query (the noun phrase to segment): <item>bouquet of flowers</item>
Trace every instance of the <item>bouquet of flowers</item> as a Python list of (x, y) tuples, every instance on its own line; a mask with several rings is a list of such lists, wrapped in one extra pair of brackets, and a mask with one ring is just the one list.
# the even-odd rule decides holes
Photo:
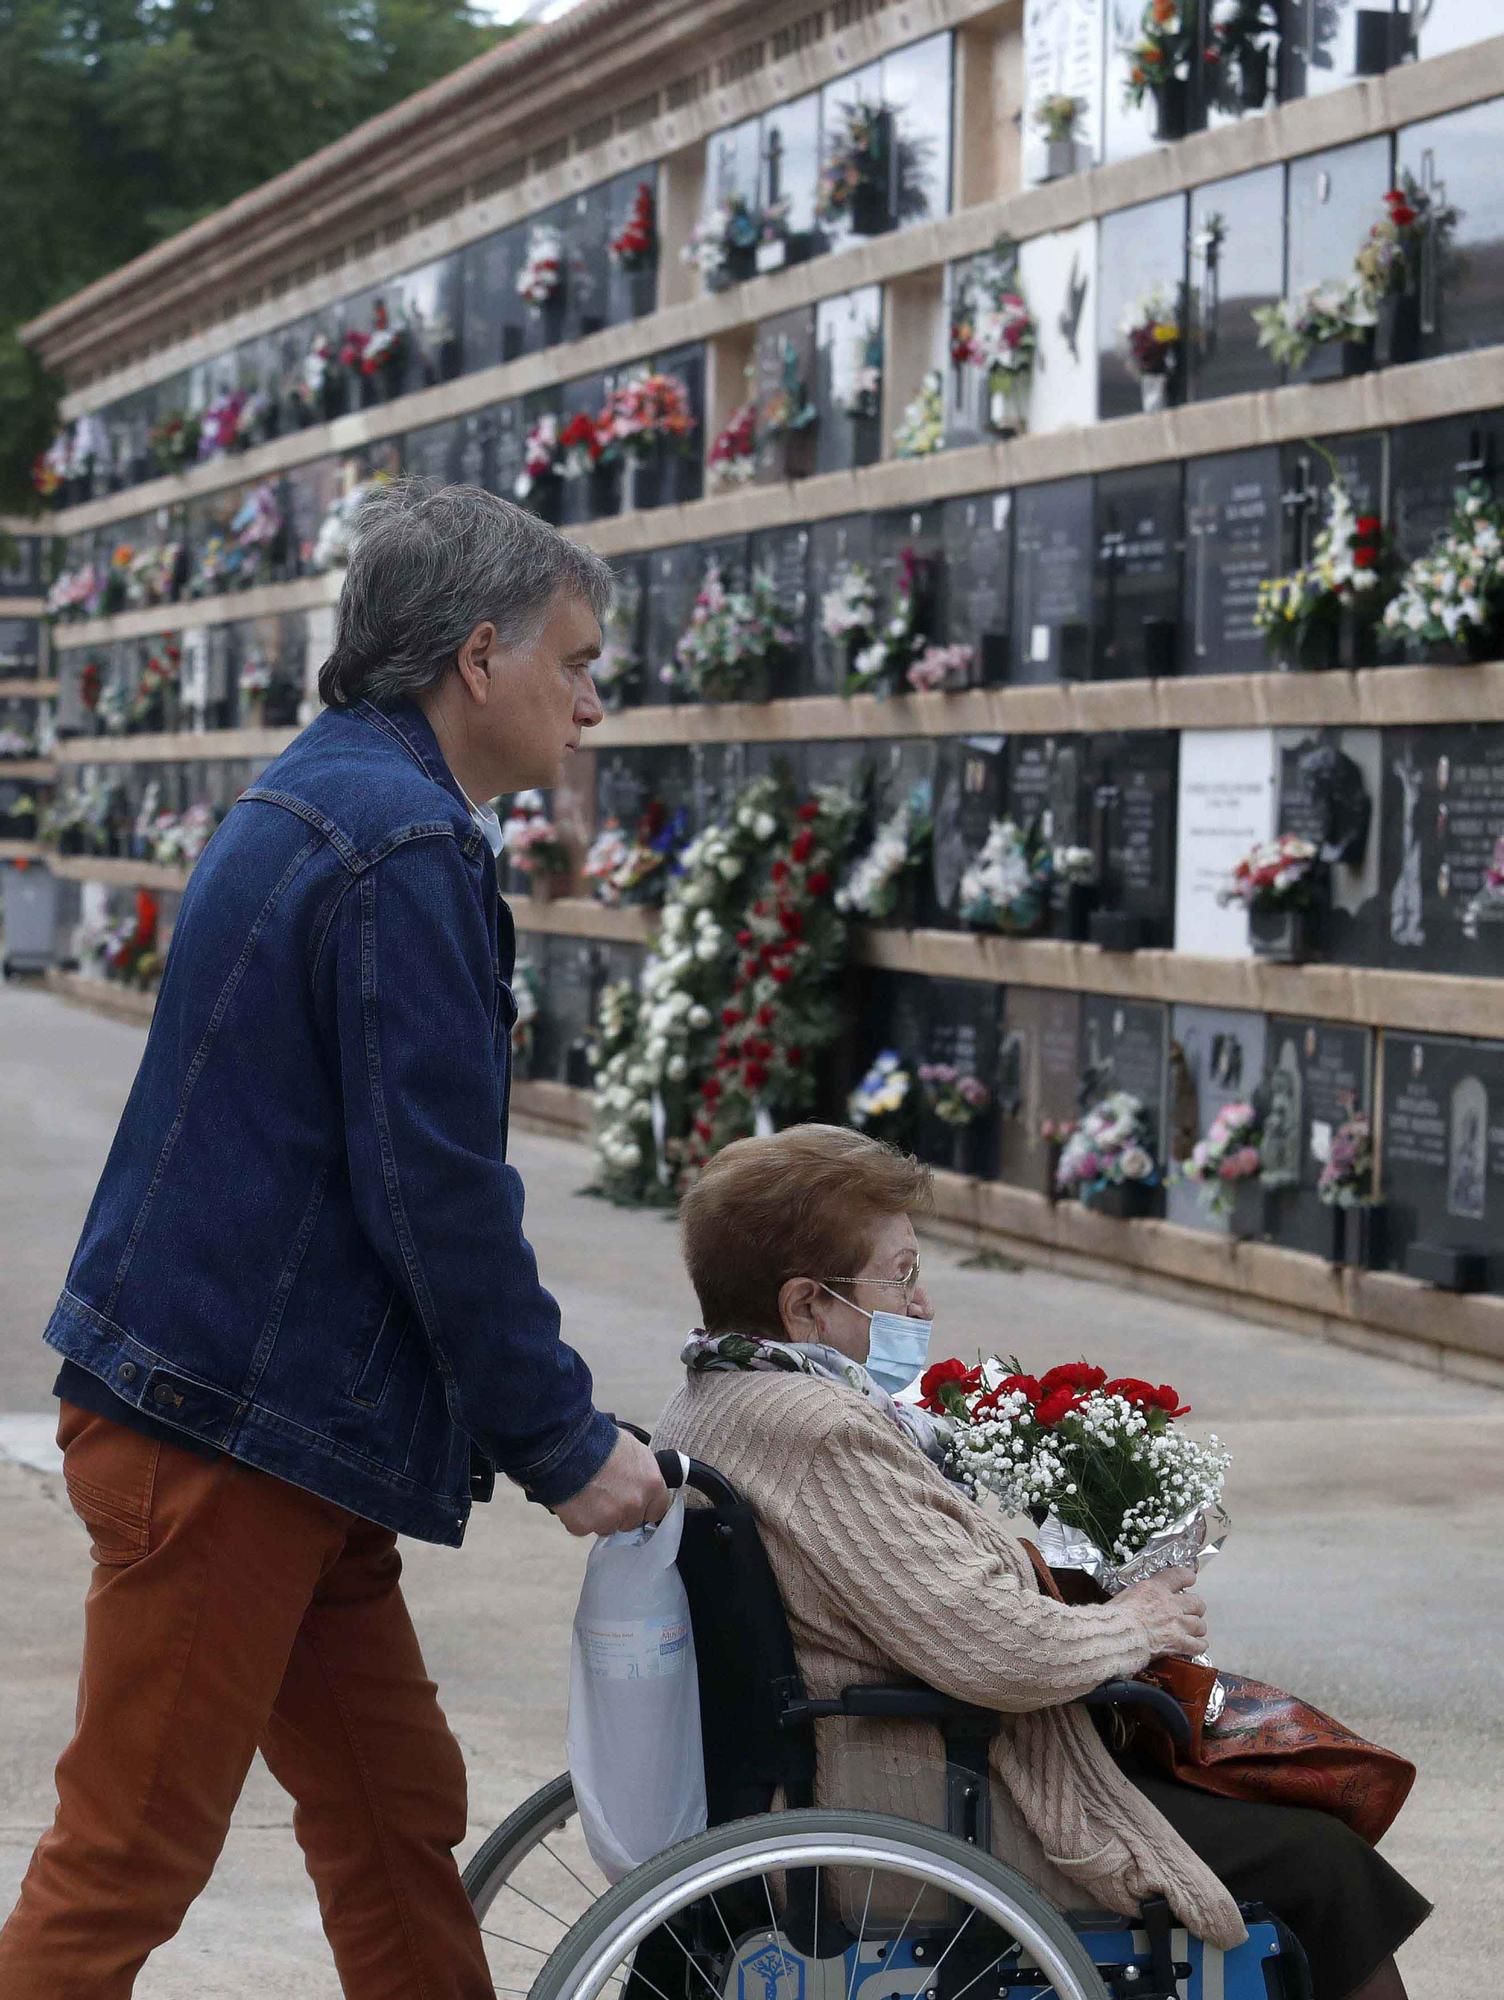
[(180, 412), (172, 412), (152, 426), (148, 435), (148, 450), (158, 469), (164, 473), (180, 471), (193, 463), (198, 453), (200, 433), (200, 421), (198, 417)]
[(882, 699), (907, 685), (910, 670), (928, 644), (923, 631), (928, 568), (910, 547), (901, 551), (893, 612), (871, 639), (854, 651), (845, 687), (846, 694), (872, 693)]
[(849, 662), (875, 638), (879, 613), (875, 587), (870, 571), (861, 563), (848, 563), (842, 567), (821, 600), (821, 630), (844, 649)]
[(1219, 904), (1241, 903), (1248, 911), (1266, 914), (1309, 907), (1319, 898), (1319, 850), (1312, 841), (1284, 832), (1271, 841), (1258, 843), (1237, 863), (1228, 880), (1218, 892)]
[(780, 345), (780, 380), (763, 407), (758, 428), (760, 439), (772, 439), (811, 428), (818, 420), (818, 410), (809, 393), (801, 373), (798, 350), (792, 340), (785, 337)]
[(722, 197), (711, 214), (695, 225), (681, 253), (684, 262), (696, 268), (706, 289), (717, 292), (733, 282), (738, 258), (754, 251), (761, 234), (760, 217), (740, 194)]
[(930, 645), (908, 669), (907, 682), (915, 692), (952, 692), (964, 690), (970, 685), (976, 664), (974, 648), (958, 643), (947, 645)]
[(1337, 342), (1367, 342), (1377, 321), (1376, 304), (1363, 278), (1356, 275), (1340, 281), (1329, 281), (1308, 286), (1294, 299), (1287, 298), (1251, 310), (1258, 329), (1258, 345), (1267, 350), (1277, 365), (1301, 369), (1318, 347)]
[(1066, 1140), (1056, 1170), (1057, 1192), (1089, 1195), (1110, 1186), (1130, 1184), (1151, 1187), (1158, 1183), (1159, 1175), (1153, 1152), (1153, 1139), (1148, 1115), (1142, 1101), (1132, 1094), (1118, 1090), (1088, 1109)]
[(643, 662), (637, 644), (637, 603), (624, 593), (619, 593), (603, 624), (603, 651), (592, 664), (592, 677), (605, 706), (610, 710), (620, 706), (641, 672)]
[(557, 445), (561, 476), (569, 481), (587, 476), (600, 464), (604, 448), (597, 419), (582, 410), (572, 417), (558, 434)]
[(46, 599), (46, 609), (50, 615), (65, 621), (96, 615), (103, 592), (103, 577), (92, 561), (75, 568), (61, 570), (50, 585)]
[(883, 347), (880, 327), (871, 324), (855, 341), (855, 367), (841, 405), (844, 414), (854, 420), (876, 420), (880, 411), (883, 371)]
[(1163, 1569), (1204, 1560), (1220, 1546), (1229, 1524), (1220, 1504), (1231, 1459), (1213, 1433), (1203, 1445), (1174, 1426), (1190, 1412), (1172, 1386), (1130, 1378), (1108, 1379), (1103, 1369), (1085, 1362), (1062, 1364), (1037, 1377), (1023, 1373), (1017, 1361), (992, 1359), (972, 1369), (955, 1359), (934, 1364), (920, 1380), (923, 1406), (950, 1421), (947, 1474), (975, 1498), (993, 1495), (1008, 1513), (1030, 1515), (1043, 1526), (1039, 1545), (1051, 1566), (1083, 1569), (1110, 1595)]
[(0, 726), (0, 760), (8, 760), (29, 758), (36, 754), (36, 736), (5, 726)]
[(321, 573), (347, 565), (352, 547), (356, 521), (361, 506), (370, 493), (389, 481), (385, 474), (377, 474), (372, 479), (358, 483), (334, 501), (320, 523), (308, 558), (314, 570)]
[(1119, 336), (1126, 362), (1131, 372), (1141, 381), (1171, 377), (1179, 367), (1182, 336), (1181, 308), (1177, 288), (1161, 285), (1145, 293), (1129, 310), (1119, 324)]
[(956, 366), (975, 366), (985, 373), (990, 396), (999, 406), (989, 408), (989, 420), (996, 430), (1011, 429), (1016, 420), (1020, 396), (1030, 380), (1037, 357), (1038, 325), (1018, 285), (1017, 246), (1001, 238), (988, 255), (976, 260), (958, 284), (950, 329), (950, 353)]
[(847, 1099), (847, 1121), (855, 1128), (875, 1137), (897, 1141), (906, 1131), (911, 1103), (912, 1074), (895, 1050), (887, 1049), (879, 1054)]
[(614, 265), (623, 272), (634, 273), (646, 268), (654, 256), (657, 246), (654, 193), (651, 183), (639, 182), (623, 228), (609, 242), (609, 255)]
[(509, 863), (528, 879), (531, 886), (550, 883), (568, 874), (571, 857), (555, 825), (546, 815), (542, 792), (528, 789), (515, 795), (510, 812), (502, 822), (503, 847)]
[(208, 460), (239, 446), (242, 415), (250, 399), (246, 392), (238, 390), (224, 393), (212, 399), (201, 416), (197, 455), (200, 461)]
[(836, 908), (844, 914), (881, 922), (891, 917), (896, 909), (903, 878), (922, 863), (933, 833), (928, 787), (920, 786), (877, 828), (870, 845), (857, 856), (835, 893)]
[(1260, 1149), (1263, 1127), (1263, 1114), (1252, 1102), (1242, 1101), (1225, 1106), (1216, 1113), (1204, 1137), (1197, 1140), (1190, 1155), (1179, 1167), (1179, 1177), (1202, 1188), (1204, 1206), (1215, 1216), (1231, 1209), (1233, 1184), (1260, 1175), (1262, 1163)]
[(1457, 494), (1451, 520), (1425, 555), (1412, 562), (1401, 577), (1397, 593), (1385, 608), (1382, 625), (1386, 634), (1413, 644), (1445, 645), (1476, 659), (1495, 641), (1504, 612), (1504, 509), (1482, 482), (1476, 480)]
[(523, 263), (516, 282), (516, 290), (533, 311), (541, 312), (560, 291), (564, 275), (564, 249), (562, 236), (557, 227), (536, 222), (531, 228)]
[(644, 457), (662, 443), (684, 452), (697, 427), (686, 385), (678, 376), (645, 370), (608, 394), (597, 423), (598, 432), (605, 449), (623, 451), (630, 457)]
[(293, 386), (294, 397), (305, 417), (312, 420), (324, 415), (341, 364), (340, 357), (333, 340), (327, 333), (316, 334), (301, 364)]
[(856, 100), (838, 108), (839, 127), (827, 146), (817, 199), (817, 214), (822, 224), (835, 224), (850, 217), (861, 190), (885, 186), (889, 169), (887, 147), (891, 142), (894, 115), (882, 105)]
[(1239, 70), (1244, 104), (1256, 109), (1267, 93), (1269, 54), (1277, 41), (1280, 26), (1276, 0), (1212, 0), (1204, 57), (1212, 85), (1220, 102), (1232, 102), (1232, 70)]
[(712, 486), (720, 489), (744, 483), (751, 479), (756, 469), (757, 448), (756, 403), (749, 399), (739, 407), (712, 443), (708, 457), (708, 472)]
[(751, 673), (768, 666), (794, 644), (794, 633), (784, 622), (772, 580), (764, 572), (754, 572), (746, 589), (728, 589), (718, 563), (708, 568), (687, 627), (676, 646), (675, 667), (665, 670), (665, 680), (687, 687), (702, 700), (728, 701), (742, 696)]
[(944, 387), (940, 371), (932, 370), (926, 374), (917, 395), (906, 408), (893, 434), (894, 455), (901, 459), (934, 455), (944, 449)]
[(959, 1129), (972, 1125), (988, 1109), (992, 1100), (991, 1091), (979, 1077), (946, 1063), (925, 1063), (920, 1066), (918, 1076), (927, 1106), (942, 1122)]
[(1326, 1205), (1347, 1208), (1357, 1207), (1372, 1202), (1374, 1195), (1374, 1160), (1371, 1123), (1365, 1114), (1355, 1114), (1344, 1121), (1333, 1135), (1318, 1178), (1317, 1191), (1319, 1200)]
[(1035, 108), (1034, 123), (1048, 140), (1056, 143), (1069, 141), (1075, 138), (1080, 118), (1085, 108), (1082, 99), (1069, 94), (1053, 93), (1044, 97)]
[(1038, 930), (1046, 915), (1053, 878), (1053, 852), (1036, 819), (1023, 826), (1008, 817), (993, 822), (985, 844), (965, 870), (961, 879), (959, 912), (962, 922), (970, 927), (1019, 935)]
[(383, 301), (374, 303), (372, 331), (366, 336), (360, 363), (361, 372), (369, 377), (397, 368), (405, 356), (408, 336), (406, 325), (399, 319), (394, 321)]
[(214, 810), (207, 802), (200, 801), (191, 805), (182, 813), (163, 812), (156, 815), (151, 824), (148, 835), (150, 858), (160, 865), (190, 868), (196, 863), (219, 821)]
[(1335, 478), (1326, 495), (1326, 517), (1314, 541), (1311, 562), (1284, 576), (1260, 580), (1254, 618), (1273, 655), (1312, 664), (1333, 647), (1342, 611), (1370, 607), (1373, 619), (1379, 616), (1385, 550), (1381, 518), (1374, 514), (1358, 514), (1344, 483)]
[(1496, 840), (1490, 861), (1478, 890), (1465, 906), (1462, 922), (1465, 936), (1476, 940), (1482, 921), (1495, 919), (1504, 909), (1504, 834)]
[(1129, 66), (1124, 89), (1125, 102), (1131, 107), (1140, 107), (1147, 97), (1157, 95), (1174, 81), (1188, 79), (1198, 0), (1146, 0), (1138, 35), (1124, 50)]
[(231, 517), (229, 531), (239, 558), (237, 581), (244, 586), (257, 581), (264, 566), (269, 563), (282, 536), (284, 523), (275, 487), (271, 482), (264, 482), (253, 489)]
[(614, 818), (600, 831), (587, 856), (582, 872), (593, 882), (595, 898), (610, 908), (628, 904), (644, 905), (661, 902), (678, 853), (683, 844), (688, 825), (682, 810), (672, 814), (656, 799), (643, 811), (630, 842)]
[(516, 500), (525, 501), (543, 482), (563, 476), (563, 464), (560, 423), (557, 415), (544, 414), (531, 426), (525, 437), (522, 468), (515, 478), (513, 490)]
[(127, 728), (136, 730), (160, 728), (165, 724), (167, 697), (178, 690), (181, 655), (177, 646), (167, 645), (160, 654), (154, 652), (148, 656), (127, 714)]

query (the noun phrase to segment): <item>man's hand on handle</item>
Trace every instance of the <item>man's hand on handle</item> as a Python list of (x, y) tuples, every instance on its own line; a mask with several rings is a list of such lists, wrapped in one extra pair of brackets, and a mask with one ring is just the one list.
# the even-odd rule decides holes
[(1133, 1603), (1149, 1637), (1153, 1656), (1175, 1656), (1193, 1658), (1204, 1650), (1207, 1640), (1206, 1606), (1203, 1598), (1195, 1591), (1196, 1573), (1194, 1567), (1170, 1569), (1129, 1587), (1116, 1601)]
[(613, 1451), (598, 1474), (581, 1491), (552, 1510), (571, 1535), (592, 1536), (637, 1529), (647, 1522), (659, 1522), (670, 1504), (670, 1494), (652, 1450), (624, 1431), (620, 1433)]

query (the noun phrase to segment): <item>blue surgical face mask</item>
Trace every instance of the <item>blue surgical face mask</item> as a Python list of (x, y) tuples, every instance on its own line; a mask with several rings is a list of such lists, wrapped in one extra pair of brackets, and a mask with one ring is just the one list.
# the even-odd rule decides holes
[(501, 824), (496, 813), (488, 807), (471, 805), (471, 810), (473, 818), (494, 857), (499, 857), (504, 845)]
[(869, 1320), (870, 1332), (869, 1351), (865, 1366), (874, 1382), (890, 1394), (896, 1394), (917, 1379), (927, 1365), (933, 1321), (885, 1311), (868, 1312), (851, 1301), (840, 1299)]

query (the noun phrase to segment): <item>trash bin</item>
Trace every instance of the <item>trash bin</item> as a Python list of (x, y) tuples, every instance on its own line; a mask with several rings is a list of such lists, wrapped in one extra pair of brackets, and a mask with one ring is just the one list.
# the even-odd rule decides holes
[(3, 960), (0, 967), (6, 980), (18, 973), (41, 973), (53, 966), (57, 958), (61, 910), (60, 883), (44, 867), (21, 859), (6, 863), (0, 871), (0, 904), (4, 927)]

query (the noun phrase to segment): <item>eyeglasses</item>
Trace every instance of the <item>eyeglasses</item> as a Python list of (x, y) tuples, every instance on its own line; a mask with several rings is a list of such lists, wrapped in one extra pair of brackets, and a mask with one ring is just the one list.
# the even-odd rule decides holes
[(830, 1285), (864, 1285), (877, 1288), (902, 1288), (906, 1301), (910, 1299), (920, 1279), (921, 1261), (917, 1253), (913, 1262), (903, 1275), (892, 1278), (878, 1278), (869, 1276), (828, 1278), (820, 1282)]

